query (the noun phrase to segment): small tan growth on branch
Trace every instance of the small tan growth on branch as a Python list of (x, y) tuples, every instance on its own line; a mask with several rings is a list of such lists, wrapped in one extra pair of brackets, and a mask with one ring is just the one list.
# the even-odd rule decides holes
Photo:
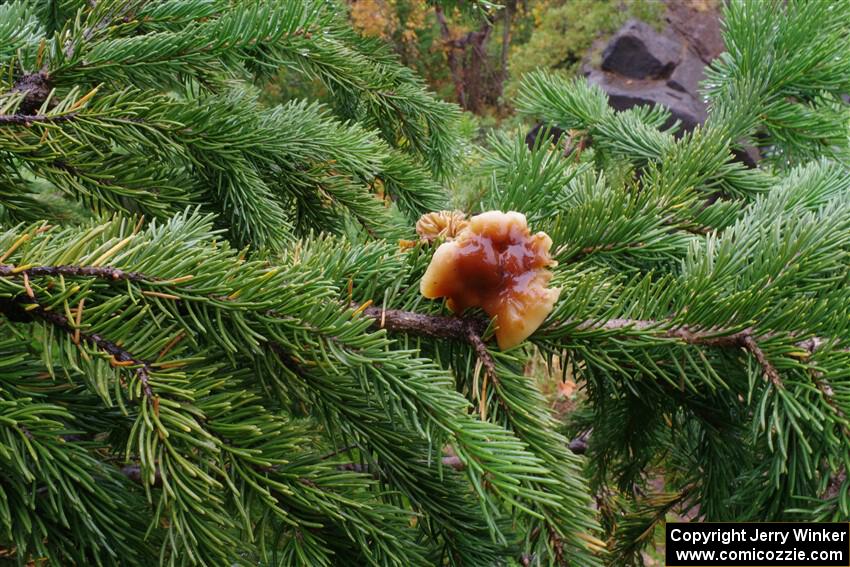
[(431, 242), (439, 238), (451, 240), (467, 227), (469, 223), (466, 219), (466, 215), (462, 212), (458, 211), (441, 211), (423, 214), (416, 224), (416, 231), (421, 240)]
[(437, 249), (421, 282), (421, 293), (428, 298), (448, 297), (448, 307), (456, 313), (472, 307), (481, 307), (490, 317), (497, 317), (496, 336), (500, 349), (507, 349), (521, 343), (537, 329), (553, 308), (561, 290), (547, 287), (553, 275), (548, 267), (555, 265), (549, 254), (552, 239), (542, 231), (531, 235), (524, 215), (514, 212), (489, 211), (473, 217), (452, 241), (444, 243)]

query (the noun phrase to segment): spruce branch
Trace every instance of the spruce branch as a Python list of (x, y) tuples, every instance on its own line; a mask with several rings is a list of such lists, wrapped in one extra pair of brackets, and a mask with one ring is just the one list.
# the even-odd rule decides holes
[[(471, 341), (471, 336), (481, 337), (489, 326), (484, 318), (465, 317), (467, 318), (422, 314), (414, 312), (394, 309), (387, 309), (375, 306), (369, 306), (361, 310), (363, 315), (375, 320), (375, 326), (393, 332), (408, 333), (436, 338), (445, 338), (462, 341)], [(355, 310), (359, 310), (360, 306), (354, 305)]]
[(467, 340), (472, 346), (478, 359), (481, 363), (485, 371), (485, 381), (482, 387), (482, 408), (486, 401), (486, 378), (495, 381), (499, 380), (496, 372), (495, 363), (486, 346), (481, 336), (474, 328), (472, 324), (467, 324)]
[[(636, 332), (649, 334), (652, 338), (671, 339), (690, 345), (724, 348), (743, 348), (753, 356), (762, 368), (764, 376), (776, 387), (782, 388), (783, 384), (778, 371), (760, 347), (759, 342), (777, 337), (775, 333), (758, 333), (752, 328), (737, 330), (730, 328), (719, 328), (703, 329), (686, 325), (674, 326), (673, 320), (645, 320), (618, 318), (605, 321), (570, 321), (556, 322), (555, 325), (568, 327), (578, 332), (597, 331), (610, 332), (616, 336), (627, 336)], [(488, 322), (481, 317), (454, 317), (424, 314), (407, 311), (370, 306), (360, 310), (363, 315), (374, 320), (374, 327), (394, 332), (466, 342), (472, 346), (487, 371), (495, 375), (495, 368), (481, 338)], [(824, 338), (812, 337), (795, 343), (796, 346), (812, 353), (827, 342)]]
[[(519, 211), (552, 238), (560, 263), (560, 306), (524, 347), (500, 352), (488, 339), (494, 323), (475, 312), (446, 317), (435, 303), (421, 308), (417, 285), (431, 250), (397, 248), (422, 212), (443, 209), (461, 148), (456, 107), (439, 101), (376, 40), (359, 37), (330, 5), (317, 0), (115, 2), (104, 0), (40, 4), (17, 0), (0, 4), (0, 59), (11, 72), (0, 92), (0, 375), (4, 469), (2, 521), (18, 564), (42, 560), (59, 564), (240, 563), (499, 564), (512, 554), (521, 563), (614, 564), (646, 543), (644, 517), (657, 522), (664, 499), (635, 489), (655, 464), (675, 473), (664, 480), (673, 497), (688, 489), (706, 519), (786, 519), (803, 498), (829, 497), (803, 514), (848, 517), (850, 504), (834, 495), (847, 487), (848, 440), (847, 261), (850, 256), (847, 109), (837, 98), (848, 91), (848, 9), (813, 3), (731, 0), (725, 12), (728, 53), (709, 71), (712, 110), (705, 124), (678, 139), (665, 126), (671, 113), (659, 107), (615, 112), (599, 89), (538, 73), (526, 77), (522, 109), (568, 129), (567, 148), (529, 150), (521, 139), (491, 145), (478, 163), (492, 182), (475, 207)], [(562, 433), (549, 401), (526, 370), (534, 349), (560, 361), (585, 388), (584, 409), (572, 414), (573, 444)], [(323, 85), (328, 107), (304, 101), (269, 107), (256, 91), (282, 68)], [(746, 169), (729, 154), (743, 140), (774, 147), (763, 153), (771, 168)], [(80, 223), (45, 205), (55, 194), (74, 199)], [(127, 217), (98, 221), (114, 211), (153, 219), (144, 230)], [(453, 66), (468, 37), (445, 42)], [(789, 165), (818, 156), (840, 157), (787, 171)], [(649, 499), (652, 510), (613, 501)], [(605, 499), (593, 507), (591, 486)]]
[(130, 272), (111, 267), (67, 265), (50, 266), (46, 265), (22, 267), (0, 263), (0, 277), (22, 277), (27, 276), (31, 278), (36, 277), (48, 276), (81, 277), (92, 277), (109, 281), (118, 281), (149, 282), (158, 281), (159, 278), (145, 275), (138, 272)]
[(35, 123), (59, 123), (71, 120), (76, 117), (76, 113), (72, 112), (67, 114), (55, 115), (55, 116), (40, 114), (0, 114), (0, 126), (5, 125), (21, 125), (28, 126)]
[(767, 358), (765, 354), (751, 334), (747, 334), (739, 338), (738, 343), (751, 353), (762, 367), (764, 375), (777, 387), (784, 387), (776, 369), (773, 365)]
[[(737, 332), (729, 329), (699, 329), (688, 326), (670, 327), (673, 321), (655, 320), (613, 319), (604, 322), (590, 321), (574, 322), (569, 320), (559, 324), (572, 327), (577, 331), (598, 331), (649, 332), (660, 338), (676, 339), (686, 344), (712, 347), (743, 348), (751, 354), (762, 367), (764, 375), (777, 387), (782, 387), (782, 382), (778, 372), (758, 344), (760, 340), (772, 338), (771, 334), (758, 335), (751, 327)], [(487, 321), (480, 317), (454, 317), (422, 314), (414, 312), (371, 306), (364, 307), (353, 305), (355, 309), (375, 321), (375, 326), (393, 332), (408, 333), (436, 338), (445, 338), (466, 342), (473, 347), (487, 374), (492, 379), (496, 377), (495, 366), (482, 338), (488, 326)], [(78, 266), (71, 265), (19, 267), (3, 264), (0, 268), (0, 277), (28, 277), (55, 276), (90, 277), (115, 281), (151, 282), (159, 279), (136, 272), (130, 272), (110, 267)], [(115, 345), (97, 336), (85, 339), (110, 354), (115, 354), (118, 361), (132, 361), (134, 357), (120, 349), (114, 352)], [(814, 337), (795, 344), (812, 353), (825, 342), (821, 337)], [(65, 317), (54, 313), (42, 312), (48, 315), (41, 317), (59, 326), (66, 325), (71, 328)], [(139, 362), (142, 373), (147, 364)], [(42, 315), (35, 309), (34, 314)]]
[(96, 333), (84, 333), (71, 324), (66, 316), (46, 309), (40, 303), (36, 308), (27, 310), (32, 315), (50, 324), (73, 337), (75, 341), (82, 341), (95, 346), (102, 351), (110, 355), (115, 366), (137, 366), (135, 372), (143, 387), (146, 398), (156, 404), (156, 400), (149, 382), (152, 366), (150, 362), (138, 359), (134, 355), (117, 344)]
[[(498, 380), (494, 361), (487, 348), (483, 338), (489, 323), (481, 317), (455, 317), (426, 315), (413, 312), (391, 309), (385, 309), (381, 307), (368, 306), (361, 310), (363, 315), (375, 320), (375, 327), (386, 329), (391, 332), (409, 333), (436, 338), (445, 338), (467, 342), (474, 350), (478, 359), (481, 363), (488, 379), (493, 380)], [(355, 306), (355, 310), (359, 310), (361, 306)]]
[[(143, 387), (146, 398), (156, 404), (156, 400), (149, 382), (152, 366), (150, 362), (138, 358), (131, 353), (114, 342), (96, 333), (85, 333), (71, 323), (66, 316), (45, 308), (34, 295), (27, 279), (27, 272), (19, 272), (25, 279), (25, 285), (28, 297), (0, 301), (0, 312), (11, 321), (23, 321), (37, 318), (70, 335), (75, 344), (82, 342), (89, 343), (105, 353), (111, 356), (111, 363), (115, 366), (136, 366), (135, 372)], [(0, 273), (9, 266), (0, 266)], [(81, 304), (78, 309), (83, 309)]]

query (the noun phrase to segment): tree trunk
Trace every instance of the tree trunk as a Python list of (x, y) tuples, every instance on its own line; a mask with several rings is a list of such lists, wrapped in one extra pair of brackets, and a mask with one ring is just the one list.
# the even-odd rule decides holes
[(440, 27), (441, 36), (446, 50), (447, 61), (454, 86), (457, 100), (462, 107), (466, 108), (464, 86), (463, 73), (462, 69), (459, 65), (457, 55), (454, 49), (451, 45), (452, 39), (452, 35), (446, 19), (442, 9), (438, 4), (435, 8), (436, 17)]
[[(485, 18), (478, 30), (469, 32), (459, 37), (455, 37), (441, 7), (435, 5), (435, 12), (439, 26), (458, 103), (465, 109), (477, 113), (482, 111), (486, 102), (496, 103), (501, 93), (502, 76), (506, 73), (507, 59), (506, 50), (502, 57), (502, 67), (499, 72), (494, 73), (487, 55), (487, 45), (493, 29), (492, 21)], [(510, 30), (506, 40), (503, 36), (503, 41), (510, 41)], [(508, 17), (512, 18), (513, 8)]]

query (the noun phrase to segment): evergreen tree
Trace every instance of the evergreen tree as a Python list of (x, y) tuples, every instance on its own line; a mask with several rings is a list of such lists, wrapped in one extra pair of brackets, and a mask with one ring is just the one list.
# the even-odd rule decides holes
[[(739, 0), (724, 11), (728, 52), (711, 71), (709, 122), (678, 138), (663, 108), (613, 112), (600, 90), (540, 73), (528, 77), (520, 99), (521, 109), (570, 131), (565, 150), (496, 138), (479, 167), (492, 183), (477, 209), (519, 210), (553, 238), (560, 300), (542, 327), (519, 347), (500, 352), (492, 338), (494, 324), (477, 311), (456, 316), (418, 292), (435, 247), (427, 241), (408, 243), (419, 215), (449, 207), (446, 191), (462, 153), (455, 107), (435, 99), (375, 41), (360, 38), (340, 19), (334, 4), (315, 0), (18, 0), (0, 3), (0, 509), (2, 555), (15, 564), (98, 565), (594, 565), (633, 559), (667, 509), (697, 505), (705, 519), (849, 518), (848, 254), (850, 246), (849, 112), (839, 96), (850, 91), (850, 6), (822, 2)], [(525, 366), (537, 352), (571, 370), (586, 383), (587, 406), (564, 431), (555, 421)], [(271, 109), (258, 102), (257, 87), (283, 67), (324, 85), (333, 106), (295, 100)], [(731, 158), (739, 143), (763, 144), (769, 160), (749, 170)], [(666, 467), (668, 493), (652, 495), (642, 487), (658, 466)], [(573, 430), (590, 440), (586, 462), (566, 448)]]
[[(489, 564), (530, 552), (542, 557), (569, 556), (594, 564), (598, 531), (578, 459), (569, 454), (535, 389), (523, 379), (516, 359), (480, 415), (469, 410), (477, 347), (490, 362), (485, 345), (388, 336), (364, 310), (370, 300), (375, 305), (440, 310), (415, 292), (430, 255), (427, 246), (400, 254), (398, 238), (412, 237), (420, 214), (448, 206), (443, 186), (458, 158), (457, 107), (437, 100), (375, 41), (360, 39), (339, 17), (335, 4), (316, 1), (90, 1), (0, 3), (0, 57), (4, 65), (0, 110), (0, 177), (4, 225), (0, 241), (3, 436), (0, 511), (3, 552), (19, 564), (46, 558), (55, 564), (374, 565)], [(270, 109), (259, 104), (256, 86), (282, 66), (323, 84), (336, 104), (332, 109), (298, 100)]]
[[(558, 308), (532, 340), (548, 352), (564, 352), (586, 384), (587, 404), (569, 424), (574, 434), (588, 441), (588, 465), (603, 524), (617, 561), (640, 561), (638, 553), (670, 510), (686, 510), (706, 521), (846, 520), (850, 518), (848, 370), (850, 366), (848, 263), (850, 247), (850, 107), (843, 98), (850, 90), (850, 4), (830, 2), (735, 0), (723, 7), (723, 32), (727, 50), (711, 67), (704, 87), (710, 104), (708, 121), (694, 131), (677, 137), (665, 110), (641, 108), (615, 113), (598, 88), (537, 72), (525, 81), (519, 104), (523, 111), (569, 131), (567, 147), (582, 165), (571, 167), (558, 160), (535, 158), (504, 140), (487, 160), (499, 187), (491, 193), (491, 207), (539, 206), (538, 226), (549, 232), (558, 247), (562, 293)], [(758, 169), (748, 169), (732, 157), (746, 145), (759, 145), (765, 158)], [(661, 468), (666, 476), (662, 493), (648, 483)]]

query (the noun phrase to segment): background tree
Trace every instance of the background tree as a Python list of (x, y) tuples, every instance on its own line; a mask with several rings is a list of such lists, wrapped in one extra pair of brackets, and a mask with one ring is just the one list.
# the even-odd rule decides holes
[(507, 75), (507, 65), (514, 16), (518, 6), (514, 0), (501, 4), (476, 1), (472, 2), (412, 0), (357, 0), (349, 3), (350, 18), (356, 30), (368, 37), (378, 37), (390, 42), (404, 63), (422, 72), (432, 85), (451, 83), (452, 98), (465, 110), (480, 113), (499, 104), (504, 81)]
[(665, 2), (651, 0), (527, 0), (493, 3), (484, 1), (470, 2), (415, 0), (349, 0), (347, 4), (353, 27), (365, 36), (380, 38), (389, 43), (405, 65), (417, 71), (438, 94), (481, 116), (492, 116), (498, 120), (514, 113), (513, 102), (523, 76), (539, 67), (567, 77), (577, 76), (583, 59), (592, 59), (599, 54), (588, 55), (595, 40), (613, 34), (628, 18), (637, 18), (656, 26), (661, 23), (665, 8)]
[[(847, 518), (848, 510), (848, 254), (850, 250), (847, 109), (839, 97), (848, 91), (850, 6), (790, 1), (739, 0), (725, 9), (727, 49), (706, 85), (713, 104), (707, 125), (679, 138), (661, 127), (669, 116), (663, 108), (613, 112), (600, 90), (542, 72), (526, 77), (518, 103), (523, 111), (569, 131), (565, 146), (527, 149), (521, 139), (496, 138), (479, 165), (491, 184), (475, 208), (524, 211), (533, 227), (553, 236), (561, 298), (543, 326), (525, 344), (501, 353), (491, 339), (493, 324), (476, 312), (457, 317), (419, 295), (419, 282), (434, 249), (429, 243), (409, 243), (419, 214), (448, 206), (442, 183), (453, 179), (461, 152), (455, 107), (437, 100), (375, 40), (361, 38), (323, 1), (26, 1), (0, 3), (0, 200), (3, 210), (0, 244), (0, 546), (11, 561), (68, 564), (278, 565), (595, 564), (636, 560), (653, 526), (670, 508), (695, 508), (705, 519)], [(526, 366), (537, 351), (584, 383), (588, 402), (565, 431), (590, 433), (587, 462), (571, 452)], [(330, 106), (295, 100), (274, 107), (260, 104), (257, 87), (283, 67), (323, 85)], [(736, 144), (757, 142), (770, 151), (763, 169), (748, 169), (731, 159)], [(666, 471), (663, 495), (645, 489), (660, 466)]]

